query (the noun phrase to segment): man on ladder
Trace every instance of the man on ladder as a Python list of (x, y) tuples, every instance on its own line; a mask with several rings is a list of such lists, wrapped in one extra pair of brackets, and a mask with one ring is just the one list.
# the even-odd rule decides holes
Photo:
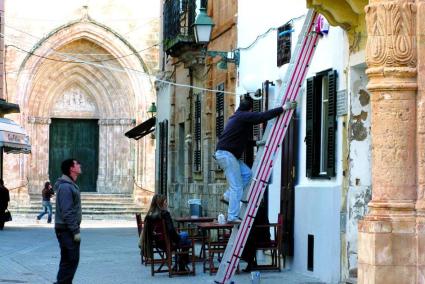
[(243, 193), (244, 188), (249, 184), (252, 174), (250, 168), (240, 159), (248, 143), (252, 137), (249, 137), (252, 126), (258, 124), (263, 123), (278, 116), (285, 111), (296, 108), (297, 104), (295, 101), (291, 101), (282, 106), (263, 112), (252, 112), (253, 102), (249, 96), (241, 100), (239, 107), (235, 113), (230, 117), (218, 142), (216, 148), (215, 158), (221, 169), (223, 169), (228, 183), (229, 187), (224, 194), (221, 201), (229, 205), (228, 210), (227, 223), (241, 223), (239, 215), (240, 211), (240, 203)]

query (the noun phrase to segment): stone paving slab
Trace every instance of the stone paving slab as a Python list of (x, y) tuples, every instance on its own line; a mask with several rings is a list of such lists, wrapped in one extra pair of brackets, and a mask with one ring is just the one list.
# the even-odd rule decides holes
[[(115, 222), (95, 221), (83, 221), (81, 234), (82, 238), (80, 263), (73, 283), (84, 284), (151, 283), (171, 283), (175, 284), (204, 283), (213, 283), (214, 277), (202, 272), (202, 264), (197, 264), (196, 276), (176, 276), (170, 279), (167, 274), (150, 275), (150, 268), (140, 264), (140, 256), (137, 244), (137, 230), (134, 222), (126, 221)], [(15, 220), (6, 224), (4, 231), (0, 231), (0, 283), (32, 283), (36, 284), (53, 283), (57, 272), (59, 260), (59, 249), (52, 225), (48, 225), (43, 222), (38, 223), (34, 220)], [(318, 284), (318, 280), (287, 270), (281, 272), (261, 272), (261, 283), (279, 284), (284, 283), (293, 283)], [(249, 273), (242, 273), (234, 277), (235, 283), (251, 283)]]

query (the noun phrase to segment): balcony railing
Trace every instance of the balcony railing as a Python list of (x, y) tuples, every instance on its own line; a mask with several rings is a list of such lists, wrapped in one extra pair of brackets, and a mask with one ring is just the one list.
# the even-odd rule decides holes
[[(172, 56), (178, 56), (183, 51), (185, 47), (196, 45), (194, 36), (193, 25), (196, 15), (196, 0), (164, 0), (163, 25), (163, 29), (164, 47), (167, 53)], [(206, 5), (207, 0), (202, 0), (201, 5)]]

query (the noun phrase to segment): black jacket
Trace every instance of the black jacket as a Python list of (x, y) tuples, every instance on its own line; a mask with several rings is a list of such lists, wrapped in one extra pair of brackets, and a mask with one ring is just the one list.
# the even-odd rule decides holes
[(224, 150), (232, 153), (237, 159), (241, 158), (244, 150), (249, 140), (252, 140), (252, 137), (249, 137), (253, 125), (262, 123), (267, 121), (281, 114), (283, 111), (282, 107), (278, 107), (264, 112), (259, 112), (243, 111), (237, 110), (229, 119), (225, 127), (223, 132), (219, 138), (216, 149), (219, 150)]
[(80, 225), (82, 218), (82, 212), (81, 205), (80, 192), (78, 187), (69, 176), (64, 175), (58, 179), (54, 186), (56, 193), (56, 200), (55, 223), (55, 228), (62, 229), (69, 229), (74, 235), (80, 232)]
[(1, 187), (0, 185), (0, 211), (4, 212), (7, 209), (8, 205), (9, 200), (10, 202), (10, 197), (8, 189), (5, 187)]

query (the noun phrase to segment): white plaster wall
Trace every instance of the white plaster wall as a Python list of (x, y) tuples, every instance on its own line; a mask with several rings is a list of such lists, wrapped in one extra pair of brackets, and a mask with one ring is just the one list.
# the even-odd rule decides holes
[[(314, 276), (327, 283), (338, 283), (340, 276), (340, 218), (342, 175), (342, 149), (341, 145), (342, 137), (342, 123), (339, 118), (337, 125), (336, 146), (336, 177), (329, 180), (312, 180), (307, 178), (305, 171), (306, 149), (304, 141), (305, 135), (305, 96), (301, 96), (298, 101), (299, 105), (297, 113), (300, 119), (297, 170), (297, 180), (295, 192), (295, 256), (289, 262), (293, 270)], [(239, 1), (238, 22), (238, 48), (245, 47), (251, 44), (257, 36), (274, 27), (279, 27), (291, 19), (307, 13), (304, 1), (278, 1), (268, 0), (259, 2)], [(241, 62), (239, 68), (239, 74), (237, 92), (244, 93), (243, 84), (245, 80), (255, 81), (259, 89), (262, 81), (283, 79), (288, 66), (276, 68), (276, 31), (272, 31), (259, 39), (255, 45), (248, 50), (241, 50)], [(307, 78), (318, 72), (331, 68), (336, 69), (338, 73), (338, 90), (346, 89), (346, 80), (343, 69), (346, 65), (348, 48), (341, 44), (347, 42), (344, 32), (339, 28), (331, 28), (329, 34), (320, 40), (314, 57), (308, 73)], [(276, 221), (277, 215), (280, 209), (280, 153), (275, 162), (269, 193), (269, 216), (271, 222)], [(315, 249), (314, 253), (315, 265), (313, 272), (307, 271), (307, 234), (313, 234), (315, 238)], [(301, 29), (305, 18), (293, 22), (294, 33), (292, 38), (293, 48), (296, 43), (298, 34)]]
[(350, 60), (350, 107), (350, 124), (349, 141), (350, 145), (349, 156), (349, 189), (347, 195), (347, 217), (346, 234), (348, 266), (348, 270), (354, 273), (357, 268), (358, 262), (357, 256), (358, 246), (358, 222), (367, 212), (367, 204), (371, 198), (371, 188), (372, 184), (371, 177), (371, 138), (370, 134), (371, 126), (371, 106), (366, 86), (368, 81), (365, 72), (366, 67), (364, 60), (364, 56), (362, 56), (363, 62), (353, 62)]
[(155, 151), (155, 191), (158, 192), (159, 170), (159, 163), (158, 165), (159, 157), (159, 123), (167, 119), (169, 128), (168, 129), (168, 137), (170, 134), (170, 126), (171, 104), (171, 92), (173, 91), (173, 87), (169, 84), (165, 84), (159, 83), (156, 89), (157, 103), (156, 101), (157, 107), (155, 135), (156, 139), (155, 143), (157, 151)]
[[(298, 180), (295, 190), (295, 253), (293, 263), (294, 270), (308, 273), (319, 278), (327, 283), (338, 283), (340, 279), (340, 217), (342, 182), (342, 131), (345, 131), (340, 117), (337, 121), (336, 138), (336, 177), (329, 180), (313, 180), (306, 177), (305, 163), (306, 159), (305, 130), (305, 95), (299, 99), (299, 110), (298, 114), (300, 118), (297, 173)], [(337, 70), (338, 74), (337, 90), (346, 90), (346, 80), (344, 69), (347, 59), (348, 46), (340, 46), (347, 40), (343, 31), (339, 28), (331, 28), (328, 35), (320, 40), (314, 57), (306, 78), (318, 72), (331, 68)], [(307, 272), (307, 234), (313, 234), (315, 239), (314, 248), (314, 272)]]

